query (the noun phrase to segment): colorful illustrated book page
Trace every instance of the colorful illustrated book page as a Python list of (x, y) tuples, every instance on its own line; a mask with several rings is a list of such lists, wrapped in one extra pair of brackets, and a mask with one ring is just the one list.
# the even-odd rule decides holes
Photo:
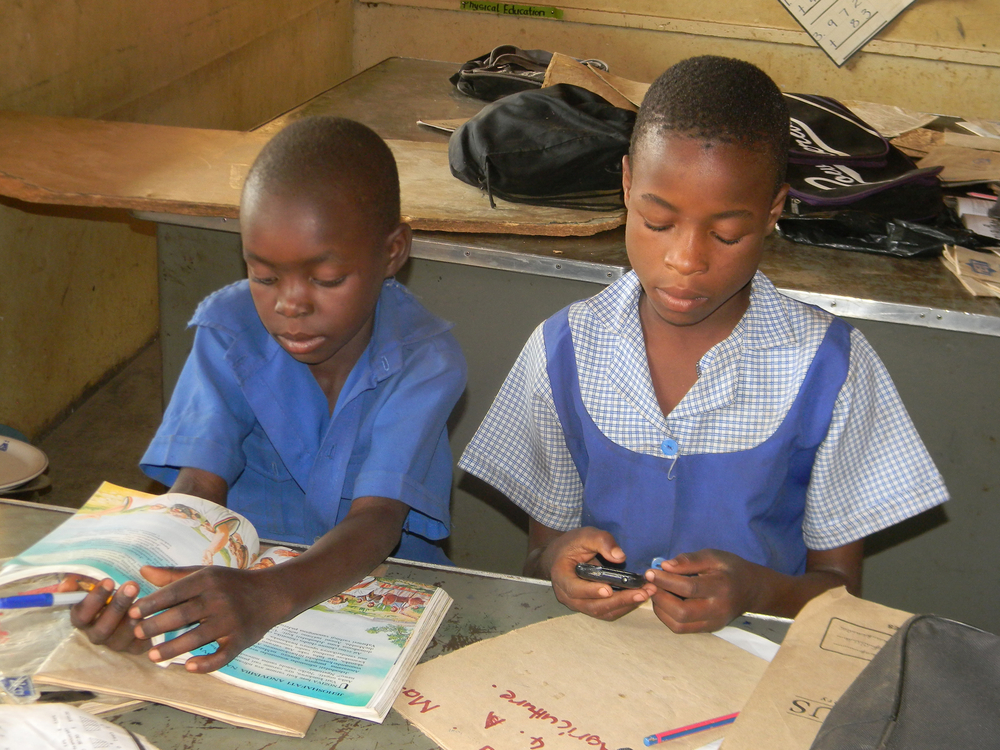
[[(263, 639), (211, 676), (258, 692), (314, 708), (381, 722), (406, 678), (432, 638), (452, 601), (442, 589), (409, 581), (367, 577), (343, 593), (319, 604), (269, 631)], [(240, 514), (203, 499), (181, 494), (152, 496), (104, 483), (83, 507), (58, 528), (0, 568), (0, 585), (51, 573), (74, 574), (95, 579), (112, 578), (118, 586), (129, 580), (138, 582), (143, 597), (154, 589), (138, 572), (143, 565), (165, 566), (216, 565), (242, 569), (255, 569), (283, 563), (299, 552), (279, 546), (261, 549), (257, 533), (250, 522)], [(210, 653), (217, 645), (211, 644), (194, 653)]]

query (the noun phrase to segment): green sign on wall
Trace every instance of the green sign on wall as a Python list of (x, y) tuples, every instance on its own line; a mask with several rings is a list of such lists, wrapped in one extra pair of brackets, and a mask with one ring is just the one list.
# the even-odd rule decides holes
[(491, 13), (499, 15), (529, 18), (540, 18), (561, 19), (564, 12), (556, 7), (513, 4), (483, 0), (460, 0), (460, 10)]

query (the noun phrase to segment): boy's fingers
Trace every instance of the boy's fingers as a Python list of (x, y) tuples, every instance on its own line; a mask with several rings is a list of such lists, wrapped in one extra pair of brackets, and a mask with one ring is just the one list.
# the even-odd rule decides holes
[[(154, 616), (142, 618), (135, 618), (137, 622), (135, 629), (136, 637), (149, 638), (175, 631), (200, 622), (204, 615), (200, 607), (196, 603), (184, 602), (176, 606), (170, 606)], [(146, 600), (140, 600), (140, 604)]]
[[(206, 589), (203, 583), (199, 583), (199, 579), (191, 577), (191, 573), (206, 569), (201, 567), (187, 568), (157, 568), (146, 566), (140, 569), (144, 576), (154, 584), (162, 587), (136, 602), (129, 615), (136, 619), (141, 619), (170, 608), (192, 599)], [(157, 580), (164, 580), (163, 584), (157, 583)]]
[(199, 626), (182, 634), (177, 637), (159, 644), (149, 651), (149, 658), (154, 661), (167, 661), (212, 642), (216, 640), (208, 634), (205, 627)]
[(90, 640), (95, 643), (103, 643), (109, 639), (122, 621), (127, 619), (127, 614), (139, 590), (135, 582), (126, 582), (114, 593), (109, 603), (108, 598), (114, 588), (114, 584), (109, 578), (98, 585), (80, 602), (72, 607), (70, 612), (71, 622), (76, 627), (85, 629)]
[(75, 574), (67, 574), (62, 579), (57, 586), (56, 591), (62, 593), (78, 591), (81, 588), (79, 584), (83, 582), (96, 586), (99, 582), (95, 579)]
[(70, 620), (74, 627), (81, 628), (90, 625), (104, 606), (108, 595), (114, 590), (114, 584), (110, 579), (106, 579), (92, 589), (84, 599), (71, 607), (70, 612)]
[(206, 673), (214, 671), (226, 665), (242, 650), (242, 648), (232, 649), (232, 642), (226, 642), (224, 645), (220, 643), (219, 647), (213, 654), (193, 657), (189, 659), (185, 662), (185, 669), (190, 672), (201, 673)]
[(140, 569), (140, 573), (149, 581), (158, 587), (162, 587), (186, 577), (192, 573), (202, 568), (200, 566), (182, 567), (162, 567), (145, 565)]
[(138, 585), (133, 582), (127, 582), (108, 600), (108, 596), (114, 589), (114, 584), (110, 579), (106, 579), (95, 586), (83, 601), (71, 608), (70, 614), (71, 622), (84, 631), (91, 642), (103, 645), (113, 650), (140, 653), (148, 647), (148, 642), (136, 641), (132, 631), (136, 623), (126, 615), (139, 591)]
[(148, 648), (149, 644), (149, 640), (142, 640), (135, 638), (133, 631), (135, 625), (135, 621), (128, 618), (124, 618), (118, 622), (117, 626), (111, 634), (103, 641), (103, 645), (114, 651), (127, 651), (131, 653), (140, 653)]

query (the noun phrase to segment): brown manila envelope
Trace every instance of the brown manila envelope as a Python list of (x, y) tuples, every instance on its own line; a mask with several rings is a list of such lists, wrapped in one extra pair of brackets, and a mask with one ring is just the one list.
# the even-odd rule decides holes
[(163, 668), (152, 662), (147, 655), (131, 655), (92, 645), (82, 633), (74, 631), (40, 668), (34, 679), (39, 684), (64, 688), (92, 690), (97, 692), (131, 697), (162, 704), (239, 726), (294, 737), (304, 737), (316, 713), (315, 709), (257, 693), (224, 682), (208, 674), (189, 673), (179, 664)]
[(554, 53), (546, 72), (542, 87), (563, 83), (567, 83), (581, 87), (601, 96), (614, 106), (633, 111), (637, 111), (650, 84), (629, 80), (583, 64), (571, 57), (560, 53)]
[(806, 605), (793, 622), (778, 652), (731, 729), (727, 733), (721, 750), (808, 750), (828, 712), (850, 684), (890, 637), (911, 615), (905, 612), (853, 597), (842, 587), (824, 593)]
[[(614, 622), (604, 622), (578, 613), (538, 623), (474, 644), (417, 666), (393, 707), (445, 750), (507, 750), (562, 750), (643, 748), (643, 737), (740, 711), (764, 671), (767, 662), (711, 634), (676, 635), (659, 621), (648, 604)], [(689, 750), (724, 735), (729, 726), (670, 741), (670, 750)]]

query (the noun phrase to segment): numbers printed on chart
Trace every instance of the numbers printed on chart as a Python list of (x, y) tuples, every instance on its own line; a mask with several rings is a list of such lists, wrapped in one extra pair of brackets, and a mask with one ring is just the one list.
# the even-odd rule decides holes
[(839, 65), (866, 43), (913, 0), (779, 0), (782, 4), (826, 53)]

